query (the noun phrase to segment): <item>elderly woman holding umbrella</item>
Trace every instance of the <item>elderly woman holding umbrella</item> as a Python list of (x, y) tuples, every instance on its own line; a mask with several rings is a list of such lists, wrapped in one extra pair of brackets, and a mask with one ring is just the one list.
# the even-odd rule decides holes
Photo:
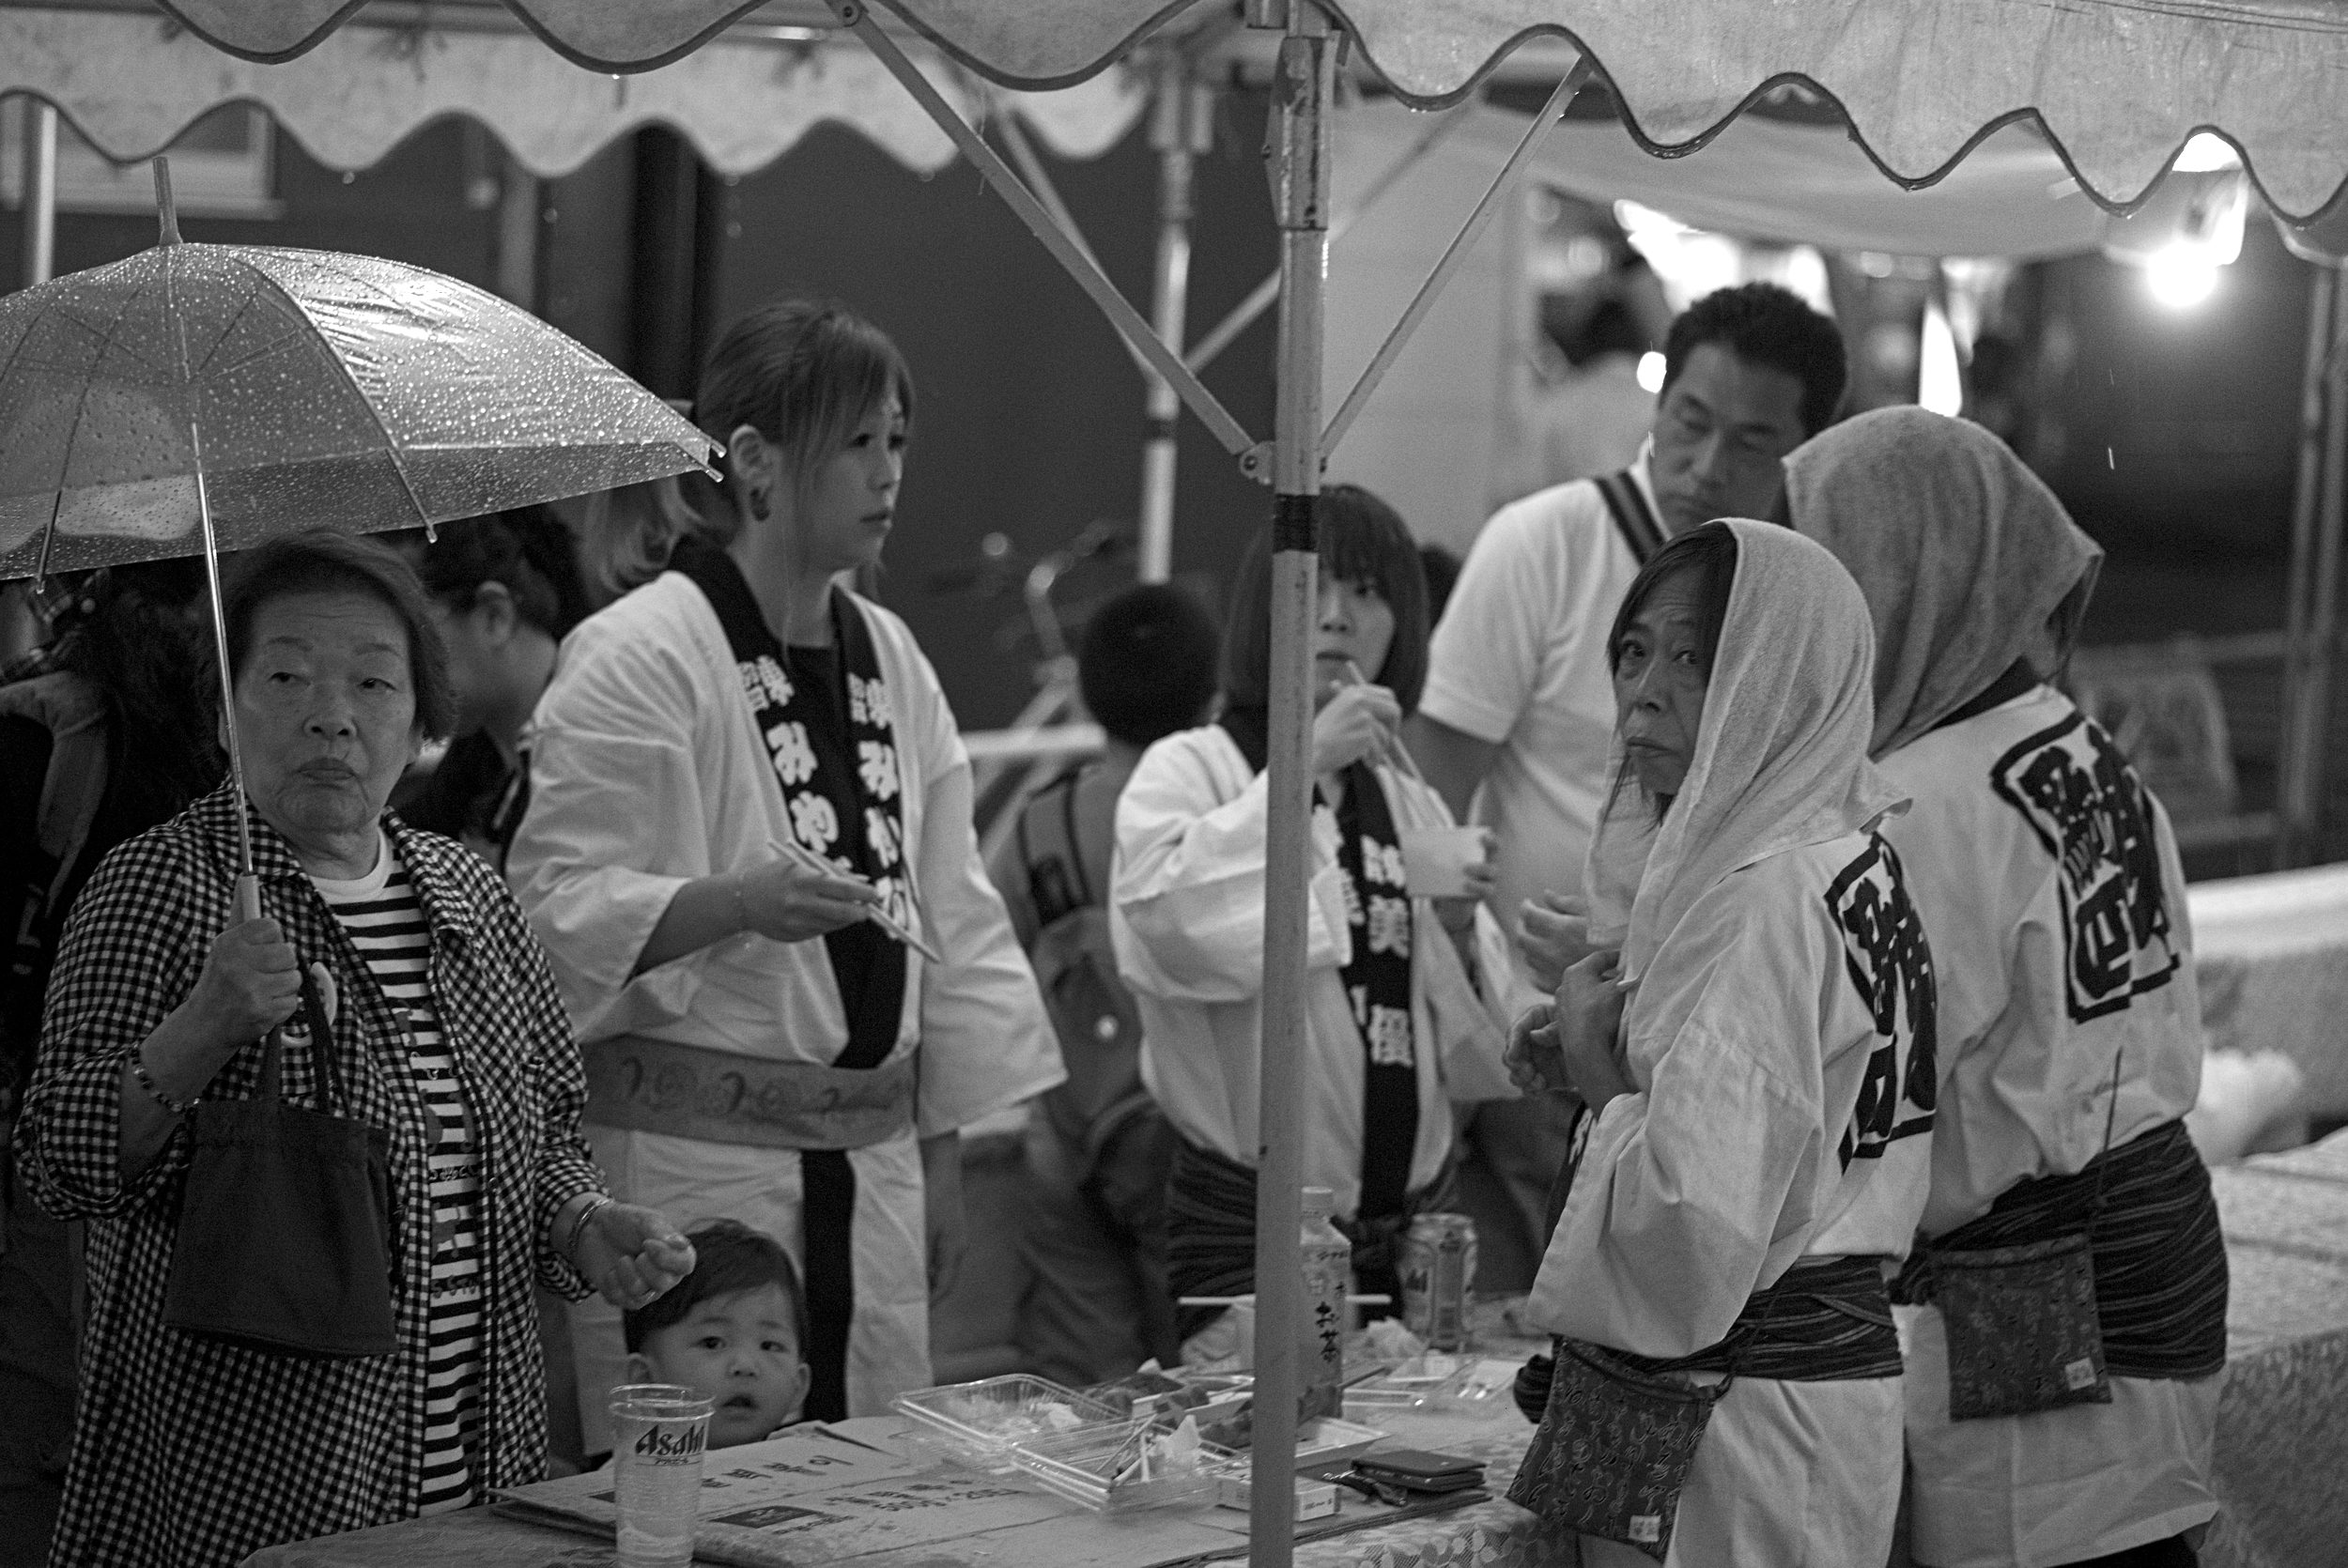
[[(53, 1211), (91, 1221), (91, 1298), (76, 1437), (53, 1561), (230, 1564), (263, 1545), (461, 1506), (543, 1474), (545, 1391), (531, 1286), (641, 1305), (690, 1270), (691, 1250), (659, 1214), (610, 1200), (579, 1134), (582, 1069), (544, 959), (502, 884), (470, 853), (385, 813), (385, 798), (424, 738), (445, 730), (451, 712), (444, 660), (421, 589), (385, 549), (321, 530), (278, 540), (245, 554), (224, 599), (224, 638), (234, 703), (225, 722), (245, 776), (106, 857), (75, 908), (54, 969), (39, 1060), (15, 1145), (35, 1194)], [(182, 1278), (222, 1266), (185, 1253), (197, 1215), (190, 1172), (207, 1120), (223, 1103), (270, 1099), (279, 1053), (255, 1044), (301, 1010), (310, 1029), (285, 1028), (283, 1092), (370, 1129), (388, 1191), (388, 1334), (373, 1355), (266, 1349), (267, 1323), (229, 1335), (188, 1327), (180, 1310)], [(238, 884), (241, 833), (259, 885), (257, 918)]]

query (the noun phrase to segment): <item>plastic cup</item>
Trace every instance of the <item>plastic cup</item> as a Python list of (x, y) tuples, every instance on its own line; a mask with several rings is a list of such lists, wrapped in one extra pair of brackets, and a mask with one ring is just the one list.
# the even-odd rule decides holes
[(617, 1513), (617, 1568), (687, 1568), (693, 1558), (693, 1533), (708, 1425), (715, 1403), (682, 1386), (650, 1384), (619, 1386), (609, 1396)]
[(1480, 825), (1405, 829), (1399, 834), (1409, 895), (1423, 898), (1457, 898), (1469, 894), (1467, 869), (1486, 862), (1490, 853), (1491, 829)]

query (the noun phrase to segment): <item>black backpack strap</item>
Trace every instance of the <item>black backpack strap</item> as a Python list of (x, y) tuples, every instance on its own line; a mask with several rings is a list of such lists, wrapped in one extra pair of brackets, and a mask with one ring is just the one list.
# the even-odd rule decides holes
[[(1074, 792), (1080, 769), (1072, 769), (1042, 787), (1021, 806), (1015, 832), (1023, 871), (1027, 880), (1030, 899), (1040, 927), (1048, 926), (1066, 914), (1089, 902), (1078, 856), (1074, 811)], [(1061, 810), (1054, 814), (1048, 797), (1057, 792), (1061, 797)], [(1040, 855), (1033, 838), (1045, 838)]]
[(1666, 539), (1660, 523), (1628, 469), (1598, 478), (1594, 481), (1617, 528), (1640, 566), (1645, 566), (1661, 547)]
[(1063, 840), (1069, 859), (1070, 875), (1074, 884), (1074, 894), (1079, 905), (1089, 907), (1098, 901), (1084, 867), (1075, 807), (1076, 786), (1081, 773), (1080, 767), (1067, 773), (1059, 792), (1061, 800)]

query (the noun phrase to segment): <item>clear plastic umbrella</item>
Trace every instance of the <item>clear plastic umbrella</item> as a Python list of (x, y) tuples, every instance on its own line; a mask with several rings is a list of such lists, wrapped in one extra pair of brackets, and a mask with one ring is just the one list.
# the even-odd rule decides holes
[[(404, 263), (332, 253), (183, 243), (171, 207), (167, 168), (156, 161), (162, 240), (143, 254), (0, 298), (0, 579), (202, 553), (208, 563), (224, 703), (232, 704), (219, 601), (218, 554), (320, 523), (357, 533), (425, 525), (628, 484), (704, 467), (715, 443), (617, 368), (526, 312), (464, 283)], [(241, 791), (242, 772), (230, 725), (230, 765)]]

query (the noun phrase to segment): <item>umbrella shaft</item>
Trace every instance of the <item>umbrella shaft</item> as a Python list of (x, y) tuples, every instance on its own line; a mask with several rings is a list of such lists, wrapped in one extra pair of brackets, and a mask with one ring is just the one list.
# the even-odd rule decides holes
[(236, 820), (239, 853), (239, 873), (250, 878), (254, 870), (253, 846), (247, 809), (239, 728), (236, 721), (234, 686), (224, 619), (218, 546), (202, 464), (200, 426), (192, 419), (190, 428), (195, 443), (197, 494), (222, 706), (222, 730), (237, 799)]

